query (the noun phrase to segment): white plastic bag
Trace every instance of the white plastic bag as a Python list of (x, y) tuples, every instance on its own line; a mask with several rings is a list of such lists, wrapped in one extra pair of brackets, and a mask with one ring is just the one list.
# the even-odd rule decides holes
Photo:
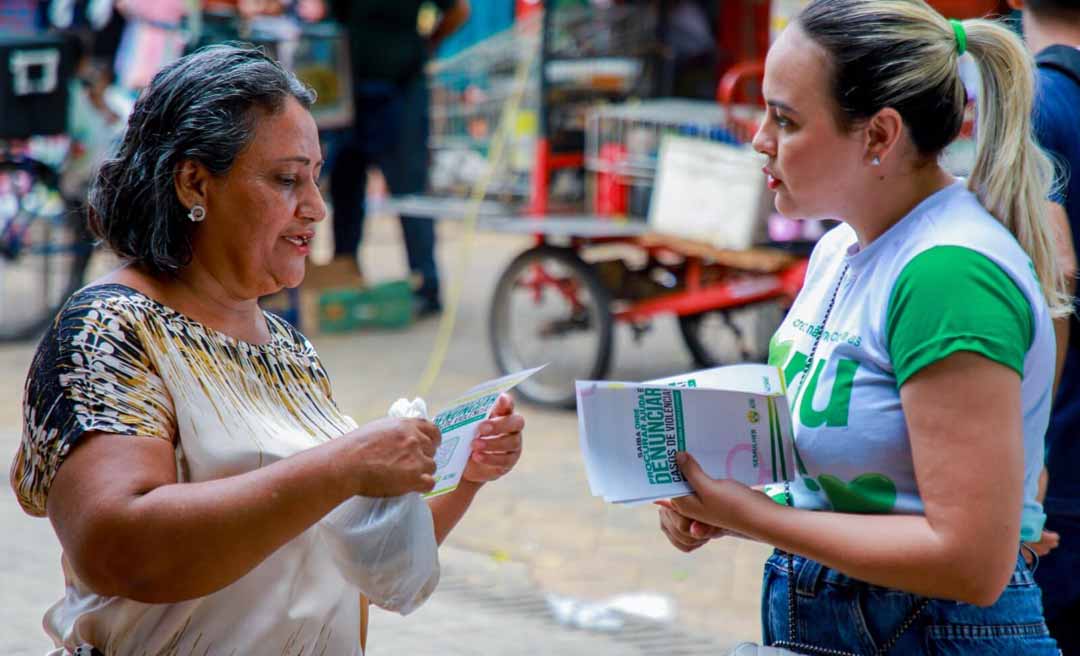
[[(320, 531), (342, 576), (379, 607), (405, 615), (419, 607), (433, 592), (439, 581), (440, 569), (432, 517), (428, 505), (419, 493), (411, 493), (403, 496), (390, 498), (354, 497), (340, 505), (319, 522)], [(426, 417), (426, 408), (421, 398), (410, 403), (402, 398), (391, 408), (390, 417)]]

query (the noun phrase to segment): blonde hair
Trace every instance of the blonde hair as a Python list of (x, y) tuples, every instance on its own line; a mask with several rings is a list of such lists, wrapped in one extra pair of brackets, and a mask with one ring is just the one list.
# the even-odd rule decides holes
[[(936, 157), (961, 133), (967, 96), (959, 72), (959, 39), (953, 24), (922, 0), (814, 0), (800, 15), (797, 24), (830, 54), (833, 64), (833, 95), (840, 108), (838, 119), (847, 128), (869, 118), (887, 106), (900, 112), (918, 151), (926, 157)], [(963, 20), (967, 49), (977, 63), (981, 79), (975, 163), (967, 184), (985, 208), (1011, 232), (1032, 260), (1052, 316), (1064, 316), (1073, 311), (1066, 281), (1061, 274), (1046, 211), (1054, 170), (1051, 161), (1034, 140), (1032, 118), (1035, 87), (1034, 61), (1019, 38), (1007, 28), (988, 19)]]

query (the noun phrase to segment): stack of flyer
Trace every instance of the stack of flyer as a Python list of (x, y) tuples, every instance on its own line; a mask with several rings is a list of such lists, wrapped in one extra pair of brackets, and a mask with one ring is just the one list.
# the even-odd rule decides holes
[(781, 370), (773, 366), (748, 364), (717, 368), (643, 383), (576, 381), (580, 441), (591, 492), (611, 503), (630, 504), (684, 496), (693, 492), (676, 463), (677, 452), (689, 451), (710, 477), (736, 480), (748, 485), (761, 485), (788, 480), (793, 474), (792, 422)]

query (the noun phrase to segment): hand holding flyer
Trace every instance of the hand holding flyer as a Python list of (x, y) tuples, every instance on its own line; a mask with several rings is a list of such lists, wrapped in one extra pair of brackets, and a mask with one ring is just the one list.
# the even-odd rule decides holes
[(713, 369), (640, 384), (596, 381), (577, 381), (579, 432), (591, 493), (613, 503), (637, 503), (686, 495), (692, 492), (675, 461), (678, 451), (687, 451), (697, 459), (707, 474), (714, 478), (730, 478), (752, 486), (786, 480), (793, 470), (792, 424), (780, 370), (766, 365), (741, 365)]
[(472, 452), (471, 443), (475, 437), (479, 423), (488, 418), (500, 395), (510, 390), (543, 368), (542, 366), (516, 373), (475, 386), (453, 401), (448, 408), (437, 414), (433, 421), (442, 433), (442, 442), (435, 455), (437, 469), (435, 475), (435, 488), (424, 496), (429, 498), (450, 492), (457, 488)]

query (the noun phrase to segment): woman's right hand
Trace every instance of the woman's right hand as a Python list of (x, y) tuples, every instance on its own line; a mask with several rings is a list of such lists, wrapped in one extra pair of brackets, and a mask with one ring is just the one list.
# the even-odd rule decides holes
[(441, 432), (431, 421), (421, 419), (385, 418), (364, 425), (339, 439), (340, 457), (335, 457), (335, 461), (351, 495), (372, 497), (393, 497), (412, 492), (427, 492), (434, 488), (436, 466), (434, 457), (441, 440)]

